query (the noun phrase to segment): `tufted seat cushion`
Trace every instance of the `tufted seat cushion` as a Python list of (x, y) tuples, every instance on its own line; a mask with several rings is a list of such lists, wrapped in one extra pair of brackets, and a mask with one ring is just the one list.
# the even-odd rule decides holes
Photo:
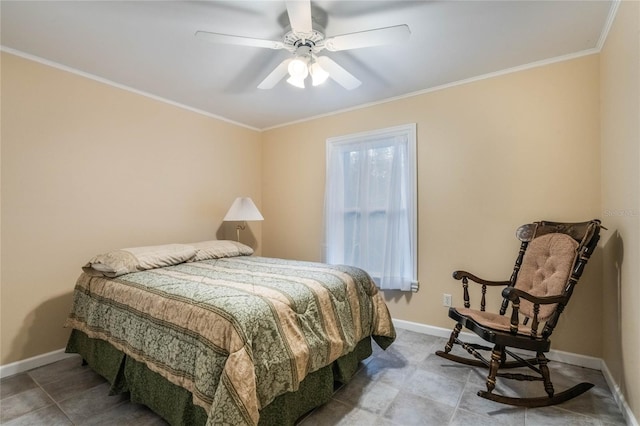
[[(477, 323), (485, 327), (506, 332), (510, 332), (510, 317), (507, 315), (501, 315), (497, 313), (466, 308), (457, 307), (450, 309), (455, 309), (459, 315), (470, 318)], [(531, 327), (520, 324), (518, 328), (518, 334), (526, 336), (531, 336)]]
[[(566, 234), (556, 233), (549, 233), (534, 239), (530, 242), (525, 253), (515, 286), (517, 288), (534, 296), (541, 297), (561, 295), (568, 281), (577, 253), (578, 242)], [(540, 305), (540, 310), (538, 316), (540, 322), (548, 320), (556, 308), (556, 304)], [(526, 316), (533, 318), (533, 303), (520, 298), (520, 312)]]

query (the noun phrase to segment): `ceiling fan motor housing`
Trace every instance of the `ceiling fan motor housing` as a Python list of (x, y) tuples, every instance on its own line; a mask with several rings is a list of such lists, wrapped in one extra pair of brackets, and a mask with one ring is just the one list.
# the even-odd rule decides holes
[(320, 47), (325, 37), (324, 33), (314, 29), (311, 33), (303, 34), (294, 33), (293, 31), (289, 31), (284, 37), (283, 42), (286, 47), (293, 52), (297, 53), (297, 49), (302, 46), (308, 46), (312, 52), (316, 47)]
[(297, 58), (310, 58), (312, 55), (312, 47), (307, 44), (298, 44), (300, 45), (296, 46), (295, 54)]

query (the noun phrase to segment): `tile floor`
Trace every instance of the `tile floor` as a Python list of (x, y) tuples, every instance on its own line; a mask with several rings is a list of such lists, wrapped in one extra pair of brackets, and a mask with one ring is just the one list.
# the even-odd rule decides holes
[[(398, 329), (398, 340), (385, 352), (376, 347), (373, 356), (363, 361), (361, 369), (349, 384), (339, 389), (329, 403), (317, 409), (299, 421), (299, 426), (328, 425), (361, 425), (374, 426), (403, 425), (472, 425), (476, 426), (525, 425), (600, 425), (605, 426), (626, 424), (600, 371), (553, 362), (549, 363), (555, 388), (561, 391), (579, 381), (588, 381), (595, 384), (594, 388), (579, 397), (558, 406), (532, 409), (519, 408), (503, 405), (477, 397), (475, 393), (484, 387), (483, 370), (459, 365), (435, 356), (434, 351), (443, 348), (445, 339)], [(124, 396), (108, 396), (109, 384), (87, 367), (83, 367), (79, 357), (74, 357), (4, 379), (0, 383), (0, 423), (7, 426), (28, 425), (165, 425), (166, 423), (145, 407), (128, 401)], [(498, 382), (497, 391), (510, 395), (528, 390), (530, 395), (544, 393), (539, 382), (518, 382), (502, 380)]]

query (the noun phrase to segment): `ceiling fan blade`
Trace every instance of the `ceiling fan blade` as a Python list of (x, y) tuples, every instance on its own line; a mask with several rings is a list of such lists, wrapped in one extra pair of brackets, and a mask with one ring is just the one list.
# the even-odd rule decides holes
[(313, 30), (312, 25), (312, 17), (310, 0), (286, 0), (286, 6), (292, 31), (299, 35), (311, 34)]
[(284, 43), (277, 41), (268, 40), (246, 37), (224, 34), (214, 33), (203, 31), (197, 31), (194, 35), (204, 40), (214, 43), (246, 46), (253, 47), (268, 48), (277, 50), (285, 48)]
[(289, 58), (282, 61), (257, 87), (260, 89), (270, 89), (274, 87), (280, 80), (288, 74), (288, 67), (289, 63), (293, 60), (293, 58)]
[(409, 40), (411, 32), (407, 24), (376, 29), (353, 33), (341, 35), (329, 38), (324, 41), (324, 47), (330, 51), (337, 51), (397, 43)]
[(359, 80), (330, 58), (326, 56), (321, 56), (317, 58), (317, 62), (321, 65), (322, 68), (328, 72), (330, 77), (347, 90), (351, 90), (356, 88), (361, 85), (361, 81)]

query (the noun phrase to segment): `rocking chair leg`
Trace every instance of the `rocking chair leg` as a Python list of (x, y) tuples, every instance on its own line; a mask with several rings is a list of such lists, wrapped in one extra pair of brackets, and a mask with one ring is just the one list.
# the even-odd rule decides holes
[(445, 346), (445, 350), (444, 351), (445, 353), (449, 353), (452, 349), (455, 341), (457, 339), (462, 328), (462, 325), (459, 323), (457, 323), (452, 332), (450, 336), (449, 340)]
[(486, 383), (488, 393), (490, 393), (494, 390), (496, 383), (496, 375), (500, 364), (503, 357), (503, 349), (500, 345), (496, 345), (493, 350), (491, 355), (491, 359), (489, 368), (489, 372)]
[(537, 353), (537, 357), (538, 363), (542, 376), (544, 383), (545, 390), (551, 399), (554, 394), (554, 388), (550, 378), (550, 374), (549, 369), (547, 365), (548, 361), (542, 352)]

